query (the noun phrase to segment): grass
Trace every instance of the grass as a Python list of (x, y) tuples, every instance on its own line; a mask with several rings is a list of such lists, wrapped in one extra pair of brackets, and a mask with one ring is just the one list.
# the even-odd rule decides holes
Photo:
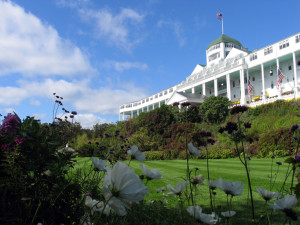
[[(232, 159), (223, 159), (209, 160), (210, 178), (215, 180), (221, 177), (225, 180), (236, 181), (240, 181), (245, 185), (244, 190), (241, 196), (237, 196), (233, 198), (233, 210), (237, 211), (237, 215), (232, 220), (232, 224), (250, 224), (251, 212), (251, 206), (249, 201), (247, 180), (245, 170), (239, 159), (236, 158)], [(186, 175), (186, 160), (163, 160), (161, 161), (146, 161), (145, 164), (149, 169), (158, 169), (162, 174), (164, 179), (148, 181), (147, 185), (150, 191), (145, 200), (161, 200), (165, 199), (168, 200), (167, 207), (175, 208), (179, 201), (172, 195), (165, 197), (160, 193), (155, 192), (157, 188), (165, 187), (170, 183), (174, 188), (178, 181), (182, 182)], [(256, 219), (259, 221), (261, 215), (264, 215), (265, 203), (256, 190), (256, 186), (270, 190), (270, 179), (271, 159), (258, 159), (254, 158), (249, 161), (250, 173), (252, 185), (255, 208)], [(272, 191), (279, 191), (284, 180), (288, 166), (288, 164), (283, 163), (284, 159), (280, 158), (273, 161), (273, 170), (274, 174), (278, 170), (278, 174)], [(209, 198), (208, 185), (206, 183), (202, 186), (198, 187), (198, 193), (196, 197), (196, 204), (201, 206), (204, 210), (204, 212), (209, 213)], [(217, 189), (215, 199), (216, 211), (227, 211), (226, 204), (226, 196), (223, 191)], [(197, 175), (202, 174), (207, 178), (206, 165), (206, 160), (190, 160), (190, 169), (198, 168)], [(91, 158), (77, 158), (78, 162), (77, 167), (85, 168), (86, 169), (91, 168)], [(281, 212), (275, 212), (272, 217), (272, 224), (283, 224), (285, 215)], [(134, 161), (130, 161), (130, 167), (134, 169), (136, 174), (141, 175), (140, 162)], [(264, 217), (259, 224), (266, 224), (267, 220)], [(290, 180), (288, 178), (286, 187), (290, 188)], [(284, 164), (279, 167), (275, 162), (281, 162)], [(267, 209), (271, 211), (271, 209), (268, 205)], [(295, 209), (299, 211), (299, 206)], [(169, 193), (168, 189), (165, 193)], [(195, 174), (193, 170), (192, 175)]]

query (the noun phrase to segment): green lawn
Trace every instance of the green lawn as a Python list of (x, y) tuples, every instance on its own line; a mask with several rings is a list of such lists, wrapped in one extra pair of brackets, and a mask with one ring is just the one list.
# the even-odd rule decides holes
[[(232, 221), (233, 224), (238, 224), (247, 223), (250, 217), (251, 209), (250, 203), (248, 200), (248, 188), (245, 170), (239, 159), (235, 158), (236, 159), (223, 159), (209, 160), (210, 178), (215, 180), (221, 177), (225, 180), (236, 181), (240, 181), (245, 184), (244, 191), (241, 196), (237, 196), (233, 198), (233, 210), (237, 211), (237, 214)], [(165, 187), (170, 183), (174, 188), (179, 180), (181, 183), (186, 176), (186, 160), (164, 160), (160, 161), (146, 161), (145, 164), (149, 169), (158, 169), (162, 174), (164, 179), (148, 181), (147, 185), (150, 190), (149, 194), (145, 200), (159, 200), (168, 199), (168, 206), (173, 207), (177, 204), (178, 200), (175, 200), (174, 196), (172, 195), (165, 197), (160, 193), (155, 192), (157, 188)], [(251, 159), (249, 162), (250, 173), (252, 184), (256, 218), (259, 219), (263, 212), (265, 203), (256, 191), (256, 187), (268, 189), (270, 188), (270, 179), (271, 159)], [(283, 183), (288, 166), (288, 164), (283, 163), (283, 165), (279, 166), (275, 162), (284, 162), (283, 158), (273, 160), (273, 169), (274, 175), (278, 168), (277, 178), (274, 186), (273, 191), (278, 191)], [(196, 203), (202, 207), (206, 213), (209, 213), (209, 198), (208, 185), (206, 183), (202, 186), (198, 187), (199, 191), (196, 197)], [(223, 191), (216, 189), (215, 205), (217, 206), (217, 211), (227, 211), (226, 206), (226, 196)], [(190, 160), (190, 169), (198, 168), (197, 174), (202, 174), (207, 178), (206, 164), (206, 160)], [(91, 158), (77, 158), (78, 162), (76, 168), (90, 168), (91, 164)], [(276, 212), (273, 216), (272, 224), (283, 224), (284, 213), (280, 212)], [(134, 161), (130, 161), (130, 167), (133, 168), (138, 175), (142, 174), (140, 167), (140, 162)], [(290, 187), (290, 178), (287, 182), (287, 187)], [(266, 224), (266, 219), (260, 224)], [(299, 202), (298, 204), (297, 210), (299, 213)], [(168, 189), (165, 193), (169, 193)], [(276, 221), (280, 219), (280, 223)]]

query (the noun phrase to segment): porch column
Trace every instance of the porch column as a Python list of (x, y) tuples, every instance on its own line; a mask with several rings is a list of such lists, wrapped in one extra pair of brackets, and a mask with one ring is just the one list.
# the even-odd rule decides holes
[(244, 69), (241, 69), (240, 72), (240, 82), (241, 96), (240, 103), (241, 105), (245, 105), (245, 91), (244, 76)]
[(218, 96), (218, 89), (217, 82), (217, 78), (215, 78), (214, 81), (214, 95), (217, 96)]
[(204, 82), (202, 85), (202, 93), (205, 97), (206, 95), (206, 84)]
[[(280, 68), (279, 59), (280, 58), (276, 58), (277, 70), (276, 72), (277, 76), (277, 82), (278, 80), (278, 74), (279, 76), (278, 72)], [(279, 85), (278, 94), (278, 99), (281, 99), (281, 84)], [(278, 83), (277, 86), (278, 88)]]
[(230, 78), (230, 74), (226, 74), (226, 78), (227, 92), (227, 96), (229, 100), (230, 102), (231, 100), (231, 89)]
[(195, 91), (195, 87), (192, 87), (192, 92), (194, 95)]
[(123, 122), (125, 119), (125, 113), (123, 111), (122, 115), (123, 113)]
[(295, 86), (294, 91), (295, 100), (298, 96), (298, 80), (297, 73), (297, 69), (296, 56), (294, 51), (293, 53), (293, 62), (294, 78), (294, 88)]
[(149, 112), (149, 105), (147, 105), (147, 112)]
[(161, 107), (161, 102), (159, 100), (158, 104), (159, 102), (159, 107)]
[(263, 64), (261, 64), (261, 68), (262, 80), (262, 89), (263, 95), (262, 93), (262, 98), (264, 105), (266, 103), (266, 99), (265, 86), (264, 72), (264, 68)]
[(133, 110), (131, 110), (131, 118), (133, 118)]

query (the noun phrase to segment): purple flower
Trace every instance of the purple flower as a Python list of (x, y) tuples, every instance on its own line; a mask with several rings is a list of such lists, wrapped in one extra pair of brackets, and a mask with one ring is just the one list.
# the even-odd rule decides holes
[(15, 114), (8, 113), (6, 117), (5, 115), (1, 128), (1, 130), (9, 134), (11, 134), (16, 133), (16, 132), (21, 124), (21, 121), (19, 117), (14, 113)]
[(300, 114), (296, 114), (297, 117), (300, 117)]
[(279, 166), (283, 164), (281, 162), (277, 162), (275, 163), (279, 165)]
[(295, 124), (291, 126), (290, 130), (292, 133), (295, 132), (298, 128), (299, 130), (299, 125), (297, 124)]
[(275, 155), (271, 155), (273, 156), (270, 158), (274, 159), (275, 157)]
[(296, 162), (300, 162), (300, 155), (296, 154), (298, 155), (295, 155), (295, 158)]
[(251, 128), (251, 124), (248, 120), (248, 122), (245, 122), (244, 125), (245, 128)]

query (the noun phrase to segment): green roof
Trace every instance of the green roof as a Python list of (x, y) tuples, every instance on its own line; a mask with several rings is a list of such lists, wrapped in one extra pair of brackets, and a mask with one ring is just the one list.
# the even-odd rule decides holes
[(231, 43), (242, 46), (242, 44), (238, 41), (237, 40), (230, 37), (224, 34), (221, 35), (221, 36), (214, 41), (209, 44), (207, 48), (207, 49), (214, 45), (224, 42), (225, 43)]

